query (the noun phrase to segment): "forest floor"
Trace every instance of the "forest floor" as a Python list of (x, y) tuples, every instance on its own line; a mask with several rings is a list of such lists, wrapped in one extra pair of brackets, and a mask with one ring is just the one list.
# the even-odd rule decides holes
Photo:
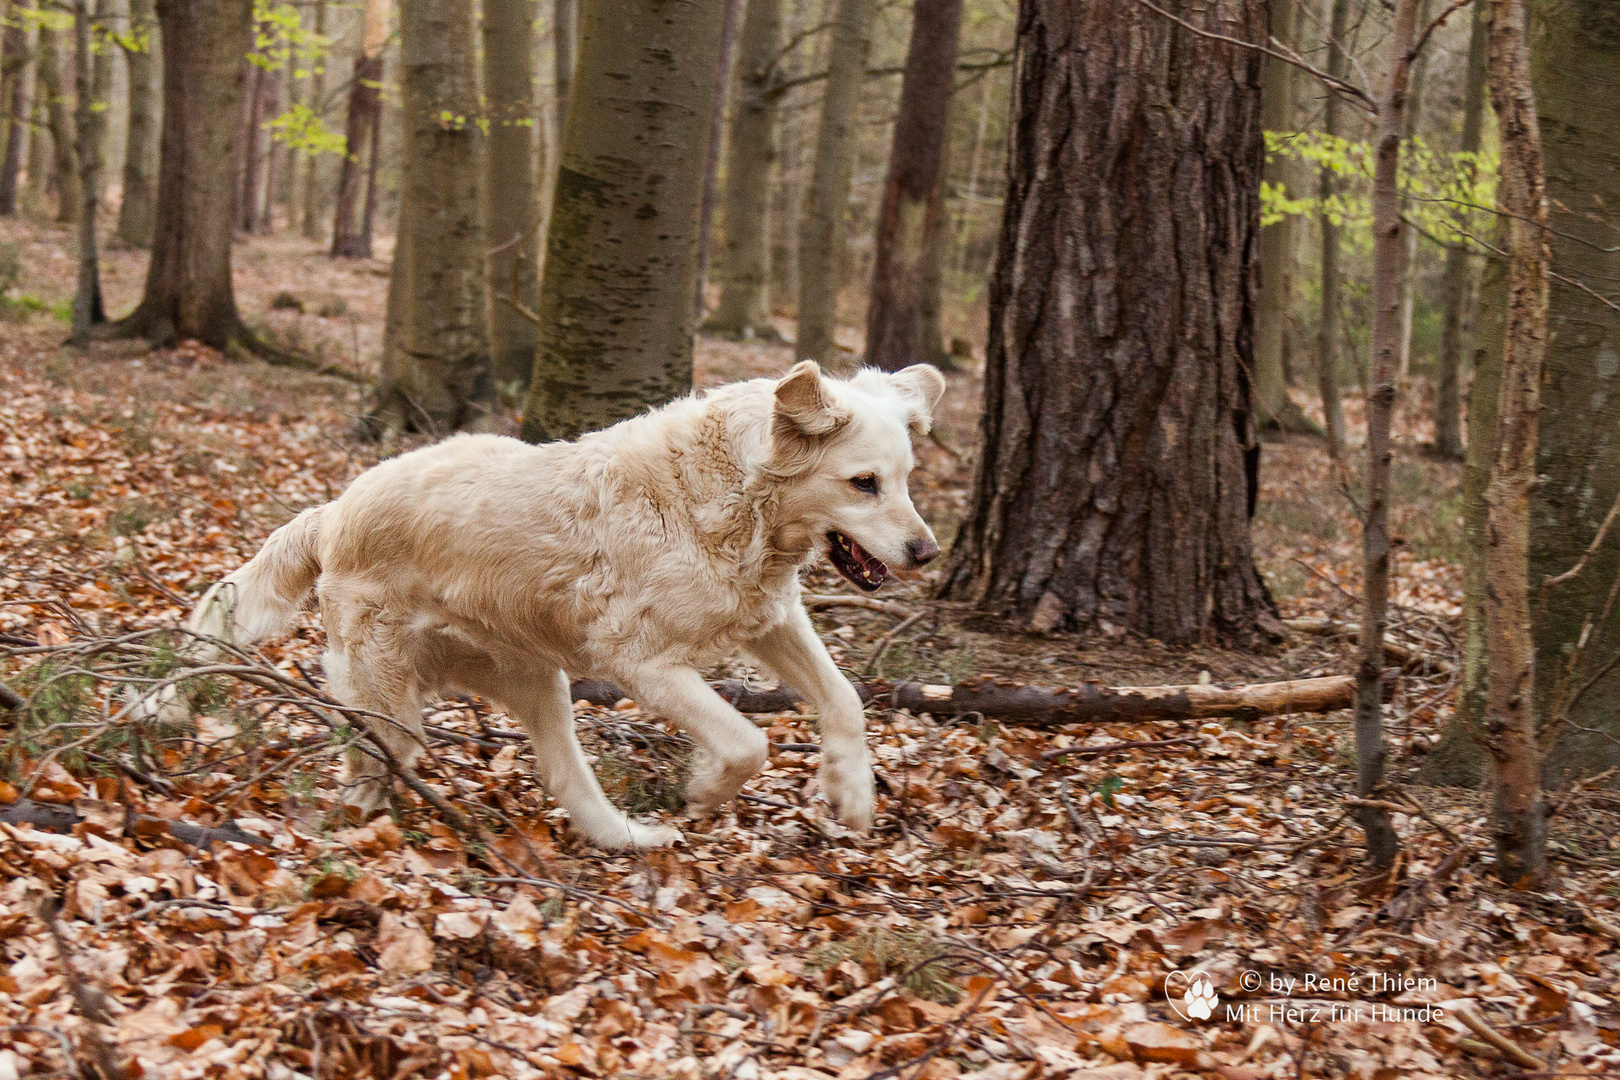
[[(1426, 458), (1409, 386), (1397, 424), (1394, 636), (1416, 655), (1389, 710), (1391, 797), (1404, 854), (1392, 879), (1364, 878), (1360, 834), (1344, 820), (1354, 777), (1348, 714), (1027, 728), (983, 719), (948, 723), (874, 705), (868, 726), (881, 789), (874, 835), (858, 838), (831, 821), (817, 791), (814, 717), (789, 711), (759, 718), (774, 745), (768, 769), (722, 817), (694, 824), (677, 818), (684, 743), (631, 701), (578, 709), (581, 734), (612, 797), (634, 812), (681, 823), (685, 842), (671, 851), (608, 855), (580, 843), (534, 780), (514, 721), (478, 701), (444, 701), (431, 712), (434, 750), (391, 814), (363, 824), (336, 821), (341, 738), (320, 693), (318, 617), (188, 686), (200, 713), (187, 727), (120, 724), (121, 685), (174, 663), (162, 636), (204, 587), (249, 558), (274, 526), (336, 494), (378, 455), (354, 434), (366, 395), (355, 383), (221, 356), (205, 348), (64, 347), (71, 241), (61, 227), (0, 222), (23, 265), (0, 329), (0, 679), (33, 698), (0, 731), (0, 1032), (0, 1075), (124, 1075), (282, 1078), (552, 1076), (867, 1078), (1395, 1077), (1620, 1075), (1620, 801), (1595, 788), (1554, 795), (1555, 892), (1509, 892), (1495, 883), (1482, 793), (1422, 785), (1418, 772), (1454, 699), (1461, 594), (1458, 466)], [(1047, 686), (1255, 682), (1353, 671), (1348, 642), (1306, 634), (1266, 656), (1095, 635), (1034, 634), (930, 598), (932, 571), (884, 588), (895, 613), (829, 606), (814, 618), (851, 675), (948, 683), (989, 675)], [(1352, 504), (1318, 442), (1300, 437), (1264, 448), (1256, 555), (1285, 616), (1354, 619), (1360, 539)], [(387, 262), (334, 262), (300, 239), (245, 240), (236, 250), (238, 298), (250, 325), (362, 371), (380, 344)], [(972, 373), (954, 377), (912, 488), (947, 547), (969, 494), (978, 395)], [(701, 339), (696, 353), (701, 385), (784, 370), (789, 348)], [(139, 291), (144, 255), (115, 249), (104, 262), (109, 310), (126, 311)], [(1206, 973), (1220, 1002), (1204, 1021), (1185, 997), (1192, 973)], [(843, 595), (841, 579), (816, 566), (806, 590)], [(736, 661), (721, 674), (764, 679)]]

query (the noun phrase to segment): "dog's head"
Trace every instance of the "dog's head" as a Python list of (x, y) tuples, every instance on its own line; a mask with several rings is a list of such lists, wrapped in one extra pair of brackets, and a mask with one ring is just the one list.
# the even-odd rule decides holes
[(947, 386), (942, 375), (930, 365), (918, 364), (892, 374), (867, 368), (848, 380), (825, 378), (814, 361), (801, 362), (775, 385), (772, 433), (775, 472), (787, 480), (781, 502), (794, 527), (823, 547), (836, 570), (865, 592), (879, 588), (891, 565), (916, 569), (940, 554), (936, 539), (911, 502), (907, 478), (914, 465), (910, 436), (929, 432), (932, 411)]

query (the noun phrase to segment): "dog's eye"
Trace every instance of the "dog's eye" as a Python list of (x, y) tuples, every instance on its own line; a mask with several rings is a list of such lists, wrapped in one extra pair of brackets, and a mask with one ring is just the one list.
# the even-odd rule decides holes
[(879, 479), (870, 473), (850, 478), (849, 483), (858, 490), (868, 494), (875, 495), (879, 494)]

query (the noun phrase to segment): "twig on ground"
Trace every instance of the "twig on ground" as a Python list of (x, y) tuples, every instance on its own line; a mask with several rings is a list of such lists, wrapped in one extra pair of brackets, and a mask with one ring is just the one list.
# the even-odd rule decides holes
[(1450, 1011), (1466, 1026), (1487, 1043), (1500, 1051), (1503, 1055), (1516, 1064), (1529, 1069), (1544, 1070), (1547, 1066), (1542, 1060), (1493, 1028), (1466, 1003), (1457, 1003)]
[(900, 604), (871, 597), (828, 594), (808, 594), (801, 597), (802, 602), (807, 610), (815, 611), (836, 607), (851, 607), (875, 611), (901, 618), (908, 617), (912, 613)]
[(881, 663), (888, 650), (898, 635), (916, 623), (924, 616), (925, 612), (918, 612), (909, 616), (880, 638), (869, 661), (866, 666), (865, 673), (869, 676), (880, 672)]
[(1119, 752), (1136, 749), (1151, 750), (1166, 747), (1198, 743), (1202, 741), (1201, 736), (1191, 735), (1161, 740), (1135, 740), (1110, 743), (1096, 746), (1070, 747), (1046, 751), (1041, 754), (1042, 759), (1046, 760), (1068, 756), (1083, 758), (1099, 757)]

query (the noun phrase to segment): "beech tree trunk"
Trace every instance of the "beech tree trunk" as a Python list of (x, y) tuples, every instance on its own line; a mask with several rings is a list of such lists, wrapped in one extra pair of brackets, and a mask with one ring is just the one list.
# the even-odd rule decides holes
[(262, 150), (263, 139), (262, 122), (265, 118), (265, 88), (267, 74), (262, 65), (249, 61), (247, 114), (242, 137), (241, 162), (242, 166), (241, 181), (237, 210), (239, 227), (243, 232), (250, 233), (257, 231), (257, 215), (259, 199), (259, 179), (264, 162)]
[(15, 12), (30, 9), (29, 0), (17, 0), (11, 25), (6, 28), (4, 39), (4, 62), (8, 80), (5, 84), (5, 92), (0, 97), (0, 107), (5, 107), (10, 120), (6, 126), (4, 153), (0, 160), (0, 216), (14, 216), (18, 209), (19, 176), (23, 162), (25, 141), (29, 138), (28, 121), (32, 112), (32, 92), (37, 64), (30, 46), (28, 30), (24, 22)]
[[(1099, 0), (1023, 0), (1018, 19), (1009, 180), (991, 297), (980, 454), (970, 509), (944, 575), (943, 594), (1011, 614), (1036, 631), (1081, 627), (1138, 633), (1176, 644), (1216, 639), (1253, 647), (1285, 635), (1254, 564), (1248, 521), (1257, 492), (1258, 447), (1251, 381), (1261, 169), (1261, 57), (1249, 50), (1194, 35), (1144, 7)], [(1263, 0), (1219, 0), (1178, 13), (1211, 32), (1256, 41), (1267, 33)]]
[(930, 262), (935, 256), (931, 248), (944, 239), (939, 218), (946, 211), (939, 190), (942, 184), (962, 0), (917, 0), (875, 239), (875, 255), (866, 326), (866, 363), (893, 372), (919, 361), (945, 365), (946, 356), (933, 348), (941, 335), (924, 327), (925, 316), (938, 317), (937, 304), (929, 304)]
[[(1346, 428), (1339, 390), (1337, 349), (1342, 306), (1342, 289), (1339, 228), (1326, 208), (1338, 191), (1338, 180), (1330, 168), (1324, 167), (1319, 171), (1318, 194), (1324, 208), (1318, 218), (1321, 236), (1320, 303), (1316, 363), (1327, 445), (1330, 456), (1343, 460), (1346, 444)], [(1328, 12), (1327, 72), (1343, 80), (1348, 68), (1345, 40), (1349, 19), (1349, 0), (1326, 0)], [(1328, 135), (1343, 136), (1343, 102), (1337, 93), (1329, 91), (1325, 96), (1323, 129)]]
[(796, 359), (813, 359), (836, 369), (837, 302), (845, 261), (845, 222), (856, 148), (855, 124), (870, 43), (876, 0), (837, 0), (837, 12), (830, 31), (831, 41), (813, 168), (801, 221), (798, 251), (799, 291), (797, 301)]
[(706, 311), (705, 285), (708, 269), (713, 211), (717, 200), (719, 163), (723, 139), (727, 92), (739, 20), (744, 6), (742, 0), (726, 0), (722, 18), (720, 53), (717, 67), (715, 95), (712, 102), (700, 206), (696, 260), (697, 272), (694, 290), (694, 322), (701, 325)]
[[(1255, 371), (1256, 397), (1261, 425), (1265, 430), (1289, 432), (1314, 432), (1316, 427), (1288, 395), (1285, 362), (1299, 225), (1298, 216), (1289, 214), (1262, 229), (1260, 237), (1261, 287), (1255, 339)], [(1296, 69), (1285, 61), (1268, 56), (1264, 70), (1263, 127), (1270, 132), (1285, 132), (1294, 129)], [(1292, 49), (1297, 44), (1298, 0), (1272, 0), (1268, 25), (1271, 37)], [(1281, 157), (1266, 163), (1266, 181), (1287, 191), (1296, 170)]]
[(386, 429), (446, 433), (472, 425), (482, 417), (494, 395), (490, 373), (484, 233), (479, 186), (481, 128), (471, 0), (414, 0), (401, 6), (400, 85), (405, 122), (404, 175), (401, 218), (393, 266), (398, 288), (390, 290), (390, 318), (400, 327), (395, 343), (385, 354), (379, 379), (377, 418)]
[[(1551, 283), (1549, 339), (1541, 388), (1541, 423), (1536, 472), (1544, 480), (1531, 490), (1530, 581), (1534, 586), (1575, 566), (1620, 493), (1620, 314), (1574, 281), (1605, 298), (1620, 295), (1620, 262), (1615, 254), (1614, 178), (1620, 174), (1620, 101), (1592, 89), (1620, 63), (1620, 22), (1612, 5), (1584, 0), (1550, 0), (1533, 8), (1534, 86), (1545, 151), (1547, 189), (1555, 230), (1549, 238), (1554, 265), (1565, 279)], [(1613, 704), (1620, 699), (1620, 669), (1612, 664), (1620, 650), (1620, 622), (1613, 597), (1620, 575), (1620, 545), (1612, 531), (1580, 576), (1547, 591), (1536, 622), (1538, 709), (1548, 745), (1548, 781), (1563, 786), (1572, 776), (1599, 772), (1620, 762), (1620, 719)]]
[(770, 319), (770, 249), (768, 224), (780, 96), (776, 91), (782, 20), (782, 0), (748, 0), (740, 38), (731, 121), (727, 140), (723, 216), (724, 234), (721, 299), (704, 329), (742, 339), (777, 337)]
[(106, 86), (102, 84), (103, 66), (92, 58), (92, 24), (105, 15), (105, 0), (74, 0), (74, 41), (76, 161), (78, 165), (82, 203), (79, 222), (77, 283), (72, 307), (70, 341), (81, 346), (88, 343), (92, 327), (106, 321), (100, 284), (97, 228), (105, 128)]
[(56, 187), (58, 204), (56, 221), (69, 224), (77, 223), (82, 209), (82, 194), (74, 149), (76, 142), (72, 116), (63, 84), (63, 58), (61, 53), (60, 32), (42, 25), (39, 34), (39, 84), (47, 111), (53, 153), (52, 174)]
[[(302, 207), (302, 234), (306, 239), (317, 240), (322, 239), (321, 216), (321, 161), (324, 155), (310, 154), (304, 165)], [(319, 118), (325, 116), (325, 81), (326, 59), (314, 63), (310, 76), (309, 91), (309, 105)], [(314, 33), (323, 39), (327, 30), (327, 0), (314, 0)]]
[(500, 395), (513, 403), (520, 402), (531, 374), (538, 329), (511, 301), (532, 311), (536, 305), (539, 250), (539, 201), (535, 138), (533, 54), (533, 6), (531, 0), (483, 0), (483, 37), (486, 100), (489, 126), (486, 236), (490, 250), (488, 270), (490, 281), (490, 352), (493, 375)]
[[(361, 51), (356, 59), (349, 97), (345, 152), (341, 163), (335, 201), (332, 249), (333, 257), (371, 257), (371, 235), (369, 215), (364, 214), (362, 202), (365, 176), (363, 158), (369, 143), (369, 154), (374, 170), (378, 149), (376, 136), (382, 108), (380, 89), (384, 65), (382, 52), (387, 38), (388, 0), (366, 0)], [(413, 120), (407, 116), (406, 125), (410, 129)]]
[(156, 222), (143, 297), (135, 310), (111, 328), (111, 334), (142, 336), (162, 346), (190, 338), (220, 349), (246, 340), (232, 290), (230, 256), (235, 195), (236, 138), (245, 71), (242, 61), (252, 42), (252, 0), (217, 0), (203, 5), (182, 0), (156, 0), (164, 76)]
[[(1408, 228), (1404, 230), (1403, 272), (1399, 281), (1401, 322), (1398, 372), (1403, 378), (1409, 375), (1410, 370), (1417, 287), (1417, 273), (1418, 235), (1416, 229)], [(1410, 142), (1417, 134), (1421, 110), (1424, 106), (1424, 90), (1430, 48), (1412, 60), (1408, 98), (1403, 114), (1403, 138)], [(1415, 23), (1420, 29), (1428, 23), (1433, 7), (1433, 0), (1420, 0)]]
[(540, 336), (521, 435), (531, 443), (567, 438), (614, 423), (687, 392), (692, 384), (693, 298), (697, 273), (697, 241), (707, 136), (720, 48), (723, 0), (650, 0), (629, 6), (613, 0), (587, 0), (581, 6), (579, 56), (550, 219), (540, 293)]
[(1494, 766), (1493, 829), (1499, 878), (1514, 887), (1539, 887), (1546, 880), (1546, 823), (1536, 726), (1535, 653), (1530, 610), (1529, 573), (1531, 497), (1535, 485), (1542, 362), (1547, 336), (1549, 282), (1548, 204), (1539, 125), (1532, 88), (1524, 0), (1492, 0), (1489, 40), (1491, 97), (1498, 117), (1501, 147), (1497, 203), (1507, 219), (1507, 308), (1498, 409), (1497, 461), (1487, 491), (1487, 532), (1485, 605), (1488, 669), (1486, 745)]
[[(1435, 452), (1444, 458), (1458, 458), (1464, 453), (1461, 437), (1461, 362), (1470, 328), (1468, 318), (1474, 261), (1466, 244), (1461, 241), (1448, 250), (1444, 270), (1442, 332), (1435, 372), (1436, 416)], [(1477, 154), (1481, 149), (1487, 60), (1487, 0), (1475, 0), (1464, 90), (1464, 115), (1458, 150), (1465, 154)], [(1478, 171), (1471, 159), (1460, 166), (1470, 180)], [(1457, 208), (1456, 217), (1460, 224), (1466, 218), (1467, 208)]]
[(567, 110), (571, 99), (578, 52), (578, 0), (553, 0), (554, 129), (558, 134), (559, 145), (566, 126)]
[(128, 126), (123, 173), (123, 193), (118, 222), (119, 237), (127, 244), (137, 247), (150, 247), (155, 216), (154, 186), (157, 151), (158, 119), (158, 31), (153, 0), (130, 0), (130, 34), (141, 47), (125, 50), (128, 80)]

